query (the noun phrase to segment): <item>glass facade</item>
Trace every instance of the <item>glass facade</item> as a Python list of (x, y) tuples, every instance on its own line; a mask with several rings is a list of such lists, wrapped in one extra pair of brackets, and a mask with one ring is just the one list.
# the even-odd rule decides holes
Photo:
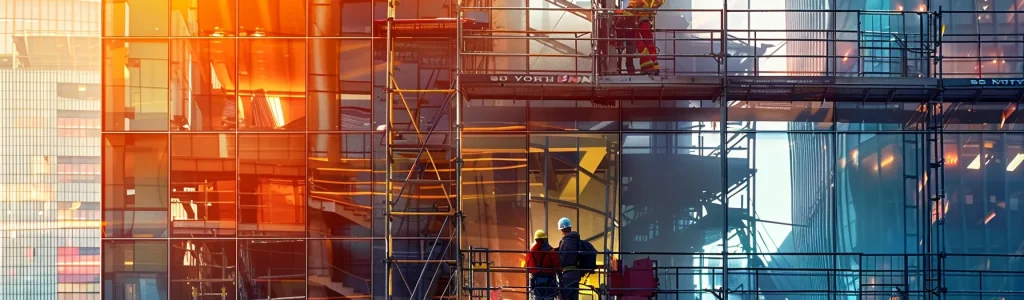
[(99, 55), (100, 5), (96, 2), (65, 0), (10, 0), (0, 2), (0, 299), (100, 299), (100, 150), (100, 72)]
[[(941, 214), (926, 209), (929, 135), (918, 104), (744, 101), (660, 99), (596, 104), (588, 100), (459, 99), (460, 127), (446, 97), (421, 91), (451, 85), (455, 50), (448, 41), (397, 40), (394, 65), (386, 63), (384, 39), (374, 33), (374, 20), (386, 18), (387, 2), (344, 0), (103, 0), (102, 54), (103, 290), (107, 299), (383, 299), (390, 293), (401, 299), (431, 299), (463, 288), (496, 287), (492, 299), (526, 299), (527, 278), (522, 269), (533, 231), (542, 229), (557, 237), (556, 220), (571, 217), (576, 229), (602, 253), (597, 263), (611, 265), (648, 257), (658, 261), (659, 299), (714, 299), (716, 290), (727, 285), (731, 299), (890, 299), (902, 292), (925, 296), (923, 268), (934, 257), (922, 245), (938, 215), (945, 215), (942, 243), (949, 254), (944, 275), (950, 298), (1011, 294), (1024, 289), (1024, 276), (1010, 272), (1024, 267), (1015, 255), (1024, 237), (1013, 232), (1022, 185), (1024, 126), (1014, 103), (948, 103), (942, 144), (947, 162), (944, 180), (948, 203)], [(465, 60), (465, 68), (476, 62), (495, 69), (541, 68), (586, 70), (591, 63), (552, 56)], [(506, 28), (555, 28), (560, 13), (472, 14)], [(764, 58), (760, 70), (804, 75), (826, 73), (829, 59), (814, 62)], [(453, 18), (452, 6), (403, 1), (396, 14), (399, 19)], [(458, 135), (461, 155), (396, 151), (395, 142), (452, 145)], [(559, 47), (550, 42), (508, 40), (495, 42), (495, 51), (536, 53)], [(464, 251), (471, 269), (453, 270), (440, 258), (454, 246)], [(460, 206), (461, 232), (433, 213), (449, 210)], [(731, 57), (730, 74), (748, 75), (756, 64)], [(492, 1), (494, 6), (544, 6), (530, 1)], [(701, 73), (705, 65), (678, 61), (676, 68)], [(750, 18), (734, 18), (728, 26), (757, 27)], [(832, 19), (811, 17), (799, 23), (822, 27)], [(810, 42), (791, 46), (791, 53), (819, 48)], [(585, 17), (574, 14), (566, 23), (582, 28)], [(454, 191), (448, 183), (461, 171), (461, 185)], [(713, 23), (693, 11), (694, 25)], [(595, 287), (605, 282), (596, 275), (586, 282)], [(771, 24), (787, 27), (785, 18), (773, 18)], [(777, 1), (778, 7), (811, 1)], [(886, 74), (892, 67), (881, 64), (873, 66)], [(396, 267), (395, 260), (420, 261)], [(394, 86), (414, 91), (395, 94)]]

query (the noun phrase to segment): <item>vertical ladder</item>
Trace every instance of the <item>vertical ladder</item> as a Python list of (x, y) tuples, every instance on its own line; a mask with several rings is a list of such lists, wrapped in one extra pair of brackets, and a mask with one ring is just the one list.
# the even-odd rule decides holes
[[(388, 0), (386, 31), (386, 79), (387, 123), (384, 129), (386, 138), (386, 199), (384, 215), (386, 254), (387, 298), (436, 299), (431, 291), (445, 292), (436, 286), (443, 267), (456, 264), (457, 235), (460, 224), (456, 181), (461, 171), (458, 107), (452, 114), (452, 105), (457, 107), (455, 81), (447, 88), (436, 87), (435, 81), (440, 81), (441, 75), (432, 75), (426, 86), (409, 89), (400, 88), (396, 56), (396, 39), (402, 38), (395, 30), (395, 21), (399, 0)], [(438, 128), (442, 124), (454, 124), (453, 128)], [(433, 116), (423, 113), (432, 109), (437, 111)], [(446, 70), (455, 78), (456, 68)], [(417, 75), (416, 85), (422, 85)], [(454, 116), (454, 122), (447, 119)]]
[(944, 135), (944, 89), (941, 72), (942, 65), (941, 46), (941, 12), (933, 14), (928, 13), (928, 44), (937, 50), (933, 60), (938, 66), (939, 89), (936, 97), (932, 97), (926, 105), (926, 134), (925, 144), (927, 148), (924, 152), (928, 180), (925, 189), (925, 202), (929, 208), (925, 211), (927, 215), (923, 246), (926, 256), (924, 272), (925, 289), (929, 292), (925, 299), (944, 299), (946, 292), (944, 277), (944, 270), (946, 254), (945, 249), (944, 229), (945, 217), (948, 206), (944, 184), (945, 180)]

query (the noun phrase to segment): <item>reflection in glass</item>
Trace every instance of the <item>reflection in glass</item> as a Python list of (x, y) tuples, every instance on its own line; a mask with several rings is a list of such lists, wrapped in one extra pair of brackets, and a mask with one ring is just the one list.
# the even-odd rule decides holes
[(302, 299), (306, 294), (306, 244), (304, 240), (238, 240), (238, 259), (239, 299)]
[(103, 246), (103, 267), (104, 295), (105, 299), (167, 299), (168, 250), (166, 241), (104, 241)]
[(533, 101), (528, 104), (529, 126), (531, 130), (557, 131), (572, 130), (594, 131), (603, 130), (617, 130), (619, 114), (618, 108), (613, 104), (609, 105), (605, 104), (600, 105), (588, 100), (546, 100), (544, 101)]
[[(222, 37), (239, 36), (236, 26), (237, 0), (207, 0), (203, 1), (187, 0), (172, 0), (170, 14), (172, 25), (171, 36), (208, 37)], [(166, 7), (159, 12), (163, 13)]]
[(311, 298), (344, 299), (370, 297), (372, 286), (371, 277), (375, 266), (380, 265), (371, 260), (371, 241), (337, 240), (309, 240), (308, 271), (309, 293)]
[(236, 76), (235, 41), (228, 39), (173, 39), (171, 43), (171, 75), (170, 79), (171, 91), (171, 115), (170, 126), (172, 130), (189, 131), (231, 130), (236, 127), (238, 102), (235, 96)]
[(315, 134), (309, 136), (309, 155), (308, 159), (309, 187), (308, 204), (309, 208), (309, 237), (370, 237), (372, 216), (371, 206), (372, 192), (371, 153), (373, 142), (369, 133), (349, 133), (347, 134)]
[(271, 39), (247, 38), (238, 40), (238, 61), (239, 65), (238, 86), (238, 106), (236, 110), (238, 117), (238, 129), (249, 130), (281, 130), (300, 131), (305, 129), (305, 121), (306, 41), (301, 39)]
[[(720, 192), (722, 171), (720, 152), (718, 148), (719, 134), (682, 133), (678, 134), (638, 134), (624, 134), (622, 141), (621, 213), (621, 251), (672, 251), (689, 253), (721, 251), (724, 217)], [(713, 270), (685, 270), (671, 283), (666, 282), (664, 287), (685, 290), (713, 288), (713, 282), (721, 283), (720, 275), (712, 274)], [(721, 258), (715, 256), (686, 255), (650, 256), (666, 267), (721, 267)], [(734, 176), (747, 169), (747, 163), (738, 158), (730, 161), (730, 184), (740, 183), (742, 176)], [(630, 264), (632, 260), (646, 257), (624, 255), (620, 258), (623, 263)]]
[[(609, 134), (568, 135), (531, 135), (529, 140), (530, 182), (530, 211), (531, 221), (529, 233), (542, 228), (551, 236), (558, 237), (557, 221), (563, 217), (569, 218), (574, 224), (573, 230), (579, 232), (582, 238), (591, 242), (599, 251), (616, 249), (613, 226), (615, 207), (618, 207), (616, 183), (618, 164), (618, 135)], [(604, 258), (599, 256), (598, 263), (604, 263)]]
[(168, 127), (168, 78), (168, 45), (166, 39), (141, 40), (137, 39), (107, 39), (103, 41), (104, 65), (105, 63), (103, 78), (104, 85), (103, 108), (105, 124), (104, 129), (110, 131), (128, 131), (132, 130), (153, 131), (166, 131)]
[(103, 198), (105, 230), (104, 237), (167, 237), (168, 181), (168, 138), (166, 134), (106, 134), (104, 138), (103, 173)]
[(238, 36), (266, 37), (306, 36), (306, 17), (307, 11), (303, 0), (239, 0), (238, 13), (239, 26), (238, 31)]
[(328, 131), (347, 130), (371, 130), (370, 122), (371, 116), (371, 78), (372, 72), (371, 41), (362, 40), (310, 39), (309, 47), (308, 117), (310, 130)]
[(781, 131), (789, 129), (796, 130), (832, 130), (833, 119), (835, 114), (834, 103), (828, 102), (790, 102), (768, 101), (746, 101), (735, 103), (728, 108), (728, 119), (732, 122), (740, 122), (740, 126), (730, 125), (729, 130), (737, 131), (744, 130)]
[[(834, 135), (805, 133), (728, 133), (729, 144), (729, 181), (739, 180), (729, 186), (729, 227), (737, 233), (729, 241), (730, 252), (749, 253), (766, 253), (759, 256), (736, 255), (735, 260), (730, 255), (730, 264), (735, 267), (768, 267), (776, 269), (771, 272), (757, 272), (749, 270), (730, 270), (731, 282), (759, 287), (761, 291), (805, 290), (809, 293), (824, 294), (829, 290), (829, 273), (818, 271), (796, 271), (834, 268), (833, 257), (821, 254), (831, 252), (834, 246), (833, 230), (835, 201), (832, 182), (834, 174)], [(806, 127), (806, 124), (790, 124), (791, 127)], [(770, 127), (769, 123), (759, 127)]]
[[(949, 209), (946, 219), (946, 250), (955, 253), (987, 253), (1002, 254), (1019, 252), (1024, 236), (1018, 229), (1022, 226), (1022, 209), (1020, 201), (1024, 196), (1024, 176), (1021, 175), (1024, 169), (1021, 165), (1024, 160), (1024, 136), (1017, 134), (984, 134), (948, 133), (944, 135), (946, 162), (946, 186)], [(993, 264), (991, 269), (996, 270), (1010, 266), (997, 266)], [(1020, 267), (1020, 262), (1013, 262), (1016, 266)]]
[(194, 294), (205, 295), (211, 298), (215, 295), (219, 299), (236, 299), (236, 251), (237, 247), (234, 240), (175, 240), (171, 241), (170, 272), (171, 280), (170, 299), (185, 299), (192, 298)]
[(371, 4), (378, 1), (344, 0), (307, 0), (309, 8), (309, 35), (317, 37), (360, 36), (371, 36), (370, 28), (374, 19)]
[[(502, 250), (522, 251), (531, 246), (533, 233), (528, 225), (527, 196), (527, 140), (525, 135), (464, 135), (463, 154), (464, 159), (463, 178), (463, 209), (465, 216), (462, 237), (463, 248), (468, 250), (468, 246)], [(525, 277), (521, 274), (492, 274), (492, 283), (505, 283), (511, 286), (526, 286)], [(518, 265), (526, 258), (518, 252), (492, 255), (491, 259), (502, 265)], [(478, 276), (474, 280), (486, 283), (486, 277)]]
[(711, 126), (721, 118), (719, 102), (706, 100), (702, 101), (692, 100), (664, 100), (660, 101), (630, 101), (622, 102), (622, 130), (639, 130), (643, 131), (658, 130), (697, 131), (715, 131), (717, 127)]
[(924, 185), (928, 180), (924, 174), (926, 168), (920, 154), (926, 150), (924, 136), (919, 134), (851, 134), (839, 134), (837, 173), (837, 209), (838, 241), (839, 249), (845, 252), (874, 253), (918, 253), (919, 244), (917, 234), (920, 230), (919, 209), (925, 209), (922, 203)]
[(266, 133), (268, 134), (239, 134), (238, 142), (239, 232), (239, 236), (302, 236), (306, 230), (304, 205), (306, 182), (305, 136), (301, 134)]
[(235, 136), (227, 134), (172, 134), (171, 139), (171, 219), (173, 236), (234, 236), (236, 227), (236, 185)]
[(104, 0), (104, 36), (115, 37), (123, 37), (127, 36), (138, 37), (168, 37), (168, 17), (166, 13), (168, 5), (168, 0)]

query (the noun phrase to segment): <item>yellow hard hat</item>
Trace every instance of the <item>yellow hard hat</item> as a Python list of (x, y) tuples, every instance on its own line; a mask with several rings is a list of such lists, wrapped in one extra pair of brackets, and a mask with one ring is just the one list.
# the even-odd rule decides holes
[(535, 240), (540, 239), (547, 239), (548, 237), (546, 233), (542, 230), (537, 230), (534, 235), (534, 238)]

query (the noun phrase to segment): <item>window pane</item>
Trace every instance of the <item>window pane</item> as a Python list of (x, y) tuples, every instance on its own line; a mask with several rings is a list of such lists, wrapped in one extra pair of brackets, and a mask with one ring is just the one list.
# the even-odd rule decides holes
[(239, 0), (239, 36), (263, 36), (280, 37), (284, 36), (299, 37), (306, 35), (306, 11), (304, 1), (298, 0)]
[[(463, 174), (466, 185), (463, 190), (465, 220), (462, 242), (466, 245), (497, 250), (523, 251), (533, 244), (532, 229), (545, 228), (541, 223), (529, 224), (528, 196), (527, 139), (525, 134), (518, 135), (477, 135), (465, 136), (463, 147), (464, 162)], [(526, 280), (522, 274), (505, 273), (496, 273), (491, 276), (491, 284), (503, 283), (512, 286), (526, 286)], [(523, 253), (493, 253), (490, 259), (498, 266), (518, 266), (524, 258)], [(557, 247), (557, 236), (552, 236), (551, 242)]]
[[(922, 220), (920, 210), (924, 208), (920, 205), (924, 199), (921, 187), (929, 181), (922, 172), (927, 169), (921, 156), (927, 149), (924, 134), (851, 134), (838, 135), (837, 188), (837, 221), (839, 251), (862, 253), (919, 253), (919, 234)], [(864, 266), (869, 269), (878, 266)]]
[(370, 122), (371, 116), (371, 68), (372, 60), (369, 40), (310, 39), (309, 44), (309, 57), (308, 66), (310, 71), (308, 84), (309, 96), (309, 130), (331, 131), (342, 130), (371, 130)]
[[(308, 240), (309, 253), (308, 258), (308, 279), (310, 297), (323, 299), (338, 298), (370, 298), (372, 285), (371, 278), (374, 269), (380, 269), (381, 263), (371, 260), (371, 240)], [(345, 295), (340, 292), (337, 287), (351, 289), (351, 293)]]
[(104, 97), (105, 129), (111, 131), (127, 131), (131, 130), (154, 131), (166, 131), (168, 127), (168, 44), (166, 39), (106, 39), (104, 43)]
[(240, 291), (243, 299), (252, 299), (303, 298), (306, 294), (306, 242), (302, 240), (240, 240), (238, 244), (239, 276)]
[(219, 36), (237, 36), (236, 26), (237, 0), (172, 0), (170, 13), (172, 28), (171, 36), (191, 36), (196, 37)]
[(167, 142), (168, 136), (164, 134), (108, 134), (104, 137), (103, 174), (104, 190), (105, 236), (110, 237), (167, 237), (168, 179)]
[(168, 253), (167, 242), (163, 241), (104, 241), (103, 245), (104, 299), (168, 299), (167, 272)]
[(304, 134), (268, 133), (266, 134), (240, 134), (238, 138), (239, 147), (238, 152), (239, 169), (238, 173), (239, 199), (239, 236), (304, 236), (306, 229), (305, 217), (306, 159), (305, 154), (306, 144)]
[(663, 101), (627, 101), (621, 103), (622, 108), (623, 130), (674, 130), (697, 131), (717, 131), (716, 127), (711, 126), (721, 118), (719, 101), (677, 100), (665, 100)]
[(308, 160), (310, 184), (309, 201), (309, 237), (370, 237), (371, 222), (372, 176), (371, 169), (372, 141), (369, 133), (361, 134), (353, 133), (351, 134), (320, 134), (310, 135)]
[(146, 37), (152, 37), (167, 36), (169, 32), (167, 14), (168, 4), (167, 0), (104, 0), (104, 36), (119, 37), (123, 36)]
[[(744, 252), (766, 254), (730, 263), (735, 269), (730, 269), (730, 279), (752, 287), (743, 290), (749, 292), (758, 290), (779, 292), (789, 288), (776, 283), (783, 282), (801, 282), (807, 294), (824, 294), (828, 292), (830, 272), (820, 271), (833, 267), (833, 256), (821, 254), (831, 252), (835, 245), (833, 235), (835, 201), (833, 196), (834, 135), (803, 133), (766, 133), (730, 132), (727, 138), (730, 142), (728, 175), (730, 183), (728, 216), (730, 229), (729, 247)], [(745, 268), (776, 267), (779, 271), (764, 273)], [(741, 122), (737, 128), (752, 126), (751, 122)]]
[(570, 100), (547, 100), (543, 101), (533, 101), (528, 104), (529, 126), (531, 130), (552, 131), (575, 130), (617, 130), (619, 123), (619, 110), (615, 104), (596, 104), (590, 101)]
[(235, 89), (237, 83), (236, 74), (235, 39), (173, 39), (171, 43), (171, 115), (171, 130), (190, 131), (233, 130), (237, 122), (236, 115), (238, 102)]
[(173, 134), (171, 138), (171, 206), (172, 236), (234, 236), (236, 227), (236, 187), (235, 134)]
[[(216, 299), (235, 299), (236, 288), (235, 283), (236, 251), (237, 247), (234, 240), (175, 240), (171, 241), (170, 294), (171, 299), (191, 299), (194, 292), (207, 295), (217, 295)], [(220, 298), (221, 293), (226, 293), (225, 298)]]
[(259, 130), (305, 130), (305, 104), (306, 58), (305, 40), (297, 39), (264, 39), (248, 38), (239, 40), (239, 84), (238, 89), (239, 99), (242, 103), (238, 112), (239, 116), (240, 129)]
[(309, 8), (309, 35), (318, 37), (353, 36), (358, 36), (362, 37), (371, 35), (371, 26), (374, 19), (371, 10), (371, 1), (353, 0), (307, 0)]
[[(621, 227), (620, 251), (688, 252), (692, 251), (703, 252), (710, 255), (652, 255), (651, 258), (668, 267), (697, 268), (690, 271), (681, 271), (681, 275), (665, 288), (689, 290), (714, 288), (713, 282), (721, 282), (721, 273), (714, 274), (714, 268), (722, 266), (721, 258), (711, 253), (720, 253), (723, 236), (724, 210), (721, 199), (723, 169), (721, 156), (715, 150), (719, 148), (720, 133), (637, 134), (625, 134), (622, 140), (621, 206), (619, 215)], [(743, 174), (749, 167), (740, 159), (730, 158), (729, 174)], [(649, 256), (636, 256), (625, 255), (621, 258), (624, 263)], [(729, 183), (738, 183), (742, 177), (731, 177)]]

